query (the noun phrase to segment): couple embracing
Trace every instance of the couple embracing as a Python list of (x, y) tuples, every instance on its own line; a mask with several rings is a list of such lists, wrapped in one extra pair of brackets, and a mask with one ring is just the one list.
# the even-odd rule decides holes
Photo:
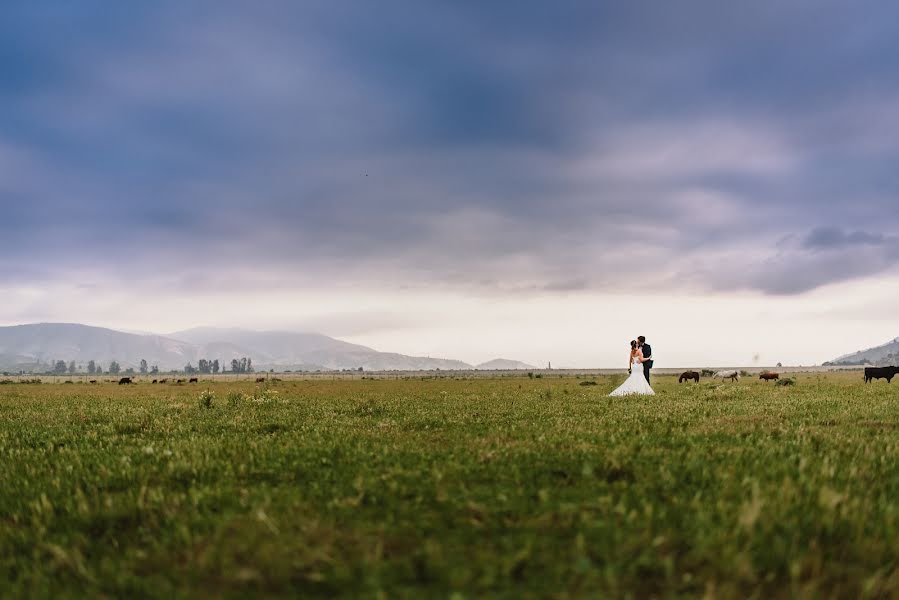
[(652, 348), (646, 341), (645, 337), (641, 335), (637, 339), (630, 342), (631, 346), (629, 357), (629, 377), (622, 385), (610, 393), (610, 396), (618, 396), (635, 394), (644, 395), (655, 395), (650, 385), (650, 372), (653, 366)]

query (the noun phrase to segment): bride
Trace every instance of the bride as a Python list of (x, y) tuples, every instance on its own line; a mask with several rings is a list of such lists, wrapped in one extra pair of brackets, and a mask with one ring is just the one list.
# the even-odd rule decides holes
[(611, 396), (619, 396), (635, 394), (642, 395), (654, 395), (654, 391), (646, 380), (643, 374), (642, 364), (643, 358), (642, 349), (638, 346), (636, 341), (632, 339), (629, 357), (629, 367), (628, 371), (630, 374), (627, 380), (620, 386), (609, 394)]

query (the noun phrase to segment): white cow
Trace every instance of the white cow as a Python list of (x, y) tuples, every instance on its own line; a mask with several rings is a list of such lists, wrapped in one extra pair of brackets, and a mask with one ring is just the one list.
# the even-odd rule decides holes
[(724, 379), (731, 379), (732, 382), (739, 380), (740, 376), (738, 370), (722, 370), (715, 373), (714, 377)]

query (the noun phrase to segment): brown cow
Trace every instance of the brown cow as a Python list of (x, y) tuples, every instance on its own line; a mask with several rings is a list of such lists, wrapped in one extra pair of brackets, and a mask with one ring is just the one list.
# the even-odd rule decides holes
[(98, 383), (96, 379), (93, 379), (89, 381), (89, 383), (94, 384)]
[(134, 383), (131, 377), (121, 377), (118, 383), (119, 385), (130, 384)]
[(198, 378), (194, 377), (193, 377), (189, 379), (189, 383), (198, 383)]
[(771, 372), (764, 372), (759, 375), (760, 380), (770, 381), (775, 380), (779, 380), (779, 374)]
[(700, 374), (695, 371), (686, 371), (681, 374), (679, 379), (679, 383), (683, 383), (685, 381), (692, 380), (698, 383), (700, 380)]
[(159, 383), (167, 383), (168, 381), (167, 377), (159, 380)]
[(257, 383), (261, 383), (265, 382), (265, 378), (263, 377), (257, 377), (255, 381)]

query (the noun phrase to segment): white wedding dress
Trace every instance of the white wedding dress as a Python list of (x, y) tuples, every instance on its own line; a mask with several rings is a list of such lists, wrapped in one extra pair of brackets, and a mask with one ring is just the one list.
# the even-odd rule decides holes
[(609, 396), (642, 395), (654, 395), (654, 391), (646, 380), (643, 371), (642, 365), (636, 358), (632, 358), (631, 375), (625, 380), (623, 384), (610, 393)]

